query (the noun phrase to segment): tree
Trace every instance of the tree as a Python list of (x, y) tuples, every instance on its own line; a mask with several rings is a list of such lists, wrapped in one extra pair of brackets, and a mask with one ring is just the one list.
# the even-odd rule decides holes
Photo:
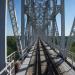
[(11, 54), (12, 52), (17, 51), (16, 40), (14, 36), (8, 36), (7, 39), (7, 55)]

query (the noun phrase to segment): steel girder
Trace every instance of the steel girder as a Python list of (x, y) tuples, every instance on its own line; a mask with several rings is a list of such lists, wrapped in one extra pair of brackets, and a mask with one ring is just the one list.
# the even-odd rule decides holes
[[(58, 30), (58, 26), (56, 24), (56, 17), (59, 12), (61, 15), (61, 43), (60, 52), (64, 57), (65, 59), (66, 55), (66, 53), (64, 56), (64, 51), (66, 51), (65, 48), (65, 19), (64, 15), (65, 17), (64, 10), (64, 0), (60, 0), (61, 1), (59, 6), (58, 4), (57, 6), (57, 2), (58, 0), (48, 0), (41, 2), (43, 3), (38, 2), (38, 4), (36, 1), (32, 0), (22, 0), (22, 5), (21, 3), (22, 7), (21, 9), (22, 9), (21, 13), (22, 11), (21, 15), (22, 19), (21, 17), (21, 33), (22, 37), (21, 35), (22, 45), (23, 50), (25, 48), (25, 44), (23, 43), (27, 42), (23, 40), (25, 40), (24, 36), (25, 38), (25, 34), (24, 30), (25, 32), (24, 21), (24, 14), (28, 15), (27, 16), (27, 20), (26, 31), (28, 39), (29, 41), (31, 36), (30, 35), (31, 30), (30, 32), (31, 27), (32, 25), (32, 33), (35, 37), (36, 35), (35, 39), (38, 35), (39, 37), (41, 31), (41, 36), (42, 38), (43, 34), (44, 32), (46, 37), (46, 35), (45, 31), (47, 30), (47, 34), (48, 32), (48, 26), (51, 25), (52, 25), (51, 28), (51, 32), (52, 32), (51, 36), (53, 36), (53, 43), (54, 45), (53, 45), (55, 49), (55, 35), (56, 37), (58, 32), (59, 35)], [(18, 34), (16, 32), (13, 34)], [(50, 25), (49, 23), (50, 21)], [(36, 31), (35, 29), (36, 27)], [(35, 35), (34, 33), (35, 31)], [(17, 27), (16, 28), (17, 30)]]
[(73, 23), (70, 34), (68, 38), (66, 48), (67, 52), (69, 52), (71, 48), (73, 42), (75, 42), (75, 17)]
[(60, 51), (65, 59), (66, 57), (67, 53), (66, 55), (67, 51), (65, 49), (65, 17), (64, 4), (64, 0), (61, 0), (61, 51)]
[(25, 47), (25, 42), (26, 42), (25, 38), (26, 40), (25, 35), (25, 20), (24, 15), (25, 17), (24, 12), (24, 8), (23, 10), (24, 6), (25, 0), (21, 0), (21, 36), (22, 48), (24, 51)]
[[(36, 28), (36, 21), (35, 18), (37, 17), (35, 16), (35, 7), (34, 7), (34, 0), (33, 1), (31, 0), (28, 1), (28, 0), (25, 0), (26, 3), (25, 4), (23, 9), (24, 9), (24, 14), (26, 14), (27, 15), (27, 25), (26, 25), (26, 30), (27, 30), (27, 37), (28, 37), (28, 41), (27, 40), (28, 44), (29, 44), (32, 40), (35, 40), (33, 39), (35, 37), (35, 35), (33, 35), (34, 33), (33, 31), (35, 31)], [(31, 31), (31, 28), (32, 28), (32, 31)], [(30, 34), (32, 32), (32, 35)], [(34, 13), (34, 14), (33, 13)], [(32, 37), (33, 36), (33, 37)]]
[[(58, 30), (56, 32), (56, 28), (57, 30), (58, 28), (56, 25), (56, 17), (59, 12), (61, 15), (61, 36), (60, 49), (60, 53), (64, 56), (62, 57), (66, 58), (66, 53), (67, 53), (65, 49), (65, 20), (64, 7), (64, 0), (60, 0), (60, 4), (58, 6), (57, 1), (59, 0), (51, 0), (52, 2), (50, 3), (53, 3), (53, 6), (50, 7), (52, 10), (50, 17), (47, 19), (50, 20), (52, 23), (52, 28), (51, 32), (52, 32), (51, 36), (53, 36), (53, 45), (54, 43), (53, 47), (55, 47), (55, 37), (57, 32), (59, 35)], [(46, 28), (46, 27), (45, 26), (45, 28)]]
[(53, 20), (52, 19), (53, 23), (53, 31), (52, 29), (53, 33), (53, 36), (54, 40), (53, 38), (54, 43), (53, 44), (55, 43), (55, 36), (56, 30), (55, 32), (56, 26), (55, 25), (57, 24), (55, 23), (56, 21), (56, 17), (59, 12), (61, 15), (61, 36), (60, 49), (60, 53), (62, 54), (63, 58), (66, 58), (66, 54), (65, 45), (65, 20), (64, 7), (64, 0), (60, 0), (60, 4), (58, 6), (57, 1), (59, 0), (53, 0), (53, 11), (51, 15), (51, 16)]
[(19, 54), (20, 58), (22, 55), (22, 47), (20, 46), (22, 46), (20, 38), (18, 31), (17, 21), (16, 16), (16, 14), (14, 6), (14, 0), (8, 0), (8, 8), (11, 21), (13, 30), (14, 35), (16, 39), (16, 42)]
[[(6, 46), (5, 46), (6, 45), (6, 41), (7, 39), (6, 39), (6, 32), (5, 32), (6, 30), (5, 29), (7, 29), (5, 28), (6, 27), (6, 21), (5, 21), (7, 18), (5, 19), (5, 13), (6, 11), (5, 10), (8, 10), (6, 9), (6, 5), (8, 5), (6, 4), (6, 0), (0, 0), (0, 75), (4, 75), (6, 73), (2, 72), (6, 65), (6, 62), (7, 61), (6, 58), (7, 58), (6, 55), (7, 52), (6, 52)], [(2, 73), (1, 73), (2, 72)]]

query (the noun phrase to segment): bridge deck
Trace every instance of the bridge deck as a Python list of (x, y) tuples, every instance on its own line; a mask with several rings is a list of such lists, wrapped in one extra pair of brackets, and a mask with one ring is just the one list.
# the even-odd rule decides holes
[(29, 64), (30, 60), (31, 59), (34, 48), (34, 46), (33, 46), (27, 57), (24, 61), (22, 65), (21, 65), (19, 70), (17, 74), (15, 75), (25, 75), (27, 69)]
[[(75, 73), (74, 69), (73, 69), (60, 57), (58, 57), (58, 54), (53, 50), (45, 43), (43, 41), (43, 43), (49, 54), (52, 60), (52, 62), (55, 62), (52, 64), (55, 64), (57, 68), (57, 70), (59, 74), (59, 75), (63, 74), (61, 75), (75, 75)], [(34, 45), (28, 55), (28, 56), (24, 61), (20, 68), (18, 73), (15, 75), (33, 75), (34, 70), (33, 72), (34, 67), (33, 66), (29, 67), (29, 64), (33, 64), (34, 66), (34, 62), (36, 54), (36, 50), (35, 49), (36, 45)], [(40, 51), (40, 58), (41, 60), (40, 59), (41, 62), (45, 60), (45, 59), (42, 47), (41, 48), (41, 44), (39, 49)], [(47, 65), (47, 63), (45, 62), (41, 64), (42, 66), (41, 65), (42, 68), (41, 69), (43, 73), (45, 69), (46, 69)]]

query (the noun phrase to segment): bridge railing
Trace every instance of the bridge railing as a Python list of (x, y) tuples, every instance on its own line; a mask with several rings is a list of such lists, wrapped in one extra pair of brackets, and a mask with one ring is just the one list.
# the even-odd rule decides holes
[[(75, 53), (67, 50), (67, 59), (70, 64), (75, 67)], [(58, 54), (59, 53), (60, 47), (59, 46), (55, 46), (55, 50)]]
[(6, 65), (4, 69), (0, 71), (0, 75), (5, 75), (3, 74), (10, 75), (15, 75), (15, 59), (14, 61), (16, 52), (14, 52), (8, 56), (7, 59)]
[(7, 62), (10, 62), (15, 59), (16, 51), (12, 53), (7, 57)]
[(74, 53), (70, 51), (68, 51), (67, 54), (67, 59), (70, 64), (73, 64), (71, 65), (75, 67), (75, 53)]
[(73, 59), (75, 62), (75, 53), (74, 53), (70, 51), (68, 51), (68, 57)]

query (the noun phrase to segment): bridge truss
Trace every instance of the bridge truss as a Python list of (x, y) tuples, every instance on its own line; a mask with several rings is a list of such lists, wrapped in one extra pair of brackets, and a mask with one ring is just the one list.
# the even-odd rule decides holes
[[(64, 6), (65, 0), (21, 0), (21, 35), (19, 35), (17, 20), (16, 13), (15, 9), (14, 0), (0, 0), (0, 6), (1, 4), (0, 11), (1, 11), (0, 14), (0, 25), (1, 23), (0, 30), (1, 35), (0, 44), (1, 44), (0, 49), (1, 49), (0, 52), (1, 56), (0, 58), (1, 62), (0, 67), (1, 68), (0, 71), (0, 75), (5, 73), (6, 71), (11, 75), (12, 71), (13, 73), (14, 67), (14, 61), (11, 61), (16, 57), (12, 57), (15, 56), (16, 52), (12, 53), (11, 55), (6, 58), (7, 59), (7, 63), (5, 60), (5, 36), (4, 37), (5, 33), (5, 3), (6, 5), (6, 9), (8, 6), (8, 9), (12, 25), (13, 32), (16, 39), (17, 49), (20, 57), (22, 60), (24, 56), (27, 55), (27, 49), (31, 47), (35, 41), (39, 38), (49, 44), (52, 49), (57, 50), (55, 49), (59, 50), (59, 54), (64, 58), (67, 58), (68, 54), (70, 50), (70, 48), (72, 44), (72, 42), (75, 42), (75, 18), (71, 29), (71, 31), (69, 37), (67, 41), (67, 42), (66, 44), (65, 37), (65, 13)], [(61, 18), (61, 35), (59, 35), (58, 25), (57, 20), (56, 18), (59, 13), (61, 15), (60, 20)], [(27, 17), (27, 21), (25, 24), (25, 17)], [(13, 66), (11, 70), (11, 68), (12, 64)], [(10, 69), (7, 68), (10, 67)], [(6, 12), (7, 14), (7, 11)]]
[[(65, 46), (65, 15), (64, 4), (64, 0), (42, 0), (44, 1), (38, 0), (40, 1), (34, 0), (21, 0), (21, 36), (19, 36), (18, 31), (16, 16), (14, 6), (14, 1), (12, 0), (8, 0), (8, 7), (10, 16), (13, 29), (14, 34), (16, 38), (17, 45), (20, 57), (22, 55), (24, 50), (25, 50), (26, 47), (30, 47), (35, 41), (39, 36), (41, 39), (46, 41), (51, 47), (55, 49), (57, 48), (60, 52), (60, 55), (61, 53), (63, 57), (66, 58), (67, 54), (67, 50), (65, 50), (70, 48), (68, 48), (70, 44), (69, 45), (69, 40), (70, 42), (71, 38), (68, 39), (67, 46)], [(57, 22), (56, 17), (60, 12), (61, 18), (60, 17), (61, 21), (61, 37), (59, 35), (58, 25)], [(75, 28), (74, 30), (75, 23), (74, 22), (72, 29), (71, 28), (70, 38), (73, 32), (74, 35), (75, 34), (74, 32)], [(27, 22), (25, 26), (25, 23), (25, 15), (27, 18)], [(58, 38), (60, 37), (60, 39)]]

